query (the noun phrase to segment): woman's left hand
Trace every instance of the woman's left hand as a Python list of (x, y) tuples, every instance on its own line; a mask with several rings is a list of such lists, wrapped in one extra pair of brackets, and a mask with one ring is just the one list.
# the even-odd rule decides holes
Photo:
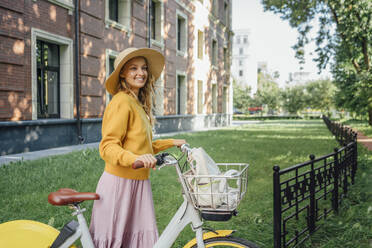
[(181, 147), (181, 145), (186, 144), (187, 143), (185, 139), (174, 139), (174, 146)]

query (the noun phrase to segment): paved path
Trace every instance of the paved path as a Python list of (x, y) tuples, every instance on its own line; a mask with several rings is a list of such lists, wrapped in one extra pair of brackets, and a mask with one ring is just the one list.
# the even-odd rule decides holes
[[(0, 166), (13, 162), (25, 160), (35, 160), (37, 159), (55, 155), (60, 155), (70, 153), (74, 151), (78, 151), (86, 149), (91, 149), (98, 148), (99, 142), (94, 143), (90, 143), (78, 145), (66, 146), (37, 151), (6, 155), (0, 156)], [(156, 138), (167, 136), (172, 136), (183, 133), (197, 132), (213, 130), (224, 129), (229, 127), (218, 127), (214, 128), (209, 128), (196, 131), (176, 132), (160, 134), (153, 135), (155, 139)], [(241, 121), (233, 121), (231, 126), (236, 126), (246, 124), (252, 124), (255, 122), (249, 121), (251, 122)]]
[[(0, 156), (0, 166), (12, 162), (20, 161), (25, 160), (35, 160), (37, 159), (55, 155), (60, 155), (69, 153), (75, 151), (98, 148), (98, 142), (92, 143), (77, 145), (53, 148), (39, 151), (28, 152), (16, 154), (6, 155)], [(368, 150), (372, 151), (372, 138), (363, 135), (362, 133), (358, 132), (358, 142), (362, 143)], [(156, 138), (167, 136), (172, 136), (183, 133), (206, 131), (213, 130), (224, 129), (227, 127), (218, 127), (216, 128), (210, 128), (196, 131), (178, 132), (159, 134), (153, 136)], [(256, 124), (261, 122), (259, 121), (232, 121), (232, 126), (236, 126), (250, 124)]]
[(372, 151), (372, 137), (365, 136), (364, 134), (358, 131), (357, 132), (357, 141), (363, 145), (370, 151)]

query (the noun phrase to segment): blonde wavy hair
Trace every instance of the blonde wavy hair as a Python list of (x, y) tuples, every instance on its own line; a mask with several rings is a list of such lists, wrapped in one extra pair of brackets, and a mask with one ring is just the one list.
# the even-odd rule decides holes
[[(125, 67), (129, 61), (128, 62), (124, 64), (119, 75), (119, 80), (118, 89), (119, 91), (123, 91), (128, 94), (132, 95), (134, 98), (138, 99), (147, 115), (148, 115), (150, 122), (151, 125), (153, 126), (155, 122), (155, 119), (152, 112), (153, 104), (154, 91), (155, 77), (151, 74), (149, 69), (146, 71), (148, 72), (147, 76), (147, 80), (144, 86), (145, 87), (140, 88), (138, 95), (138, 96), (132, 91), (124, 78), (120, 76), (121, 74), (125, 69)], [(148, 66), (147, 58), (140, 56), (141, 59), (142, 57), (145, 61), (147, 66)], [(138, 58), (140, 57), (136, 57), (134, 58)]]

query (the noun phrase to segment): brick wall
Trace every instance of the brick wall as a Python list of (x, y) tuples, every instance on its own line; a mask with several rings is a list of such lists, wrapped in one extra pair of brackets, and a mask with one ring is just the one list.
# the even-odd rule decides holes
[(73, 16), (69, 15), (67, 10), (58, 6), (53, 5), (46, 1), (22, 1), (4, 0), (0, 2), (0, 41), (0, 120), (30, 120), (32, 115), (31, 70), (31, 27), (36, 28), (67, 37), (72, 38), (73, 30)]
[[(32, 119), (31, 84), (31, 28), (36, 28), (74, 40), (74, 12), (45, 0), (26, 1), (1, 0), (0, 8), (0, 121), (13, 120), (28, 120)], [(104, 84), (106, 76), (106, 49), (119, 52), (130, 46), (141, 47), (147, 47), (147, 10), (146, 1), (133, 0), (131, 8), (131, 33), (105, 24), (105, 0), (89, 0), (80, 2), (80, 75), (81, 89), (80, 93), (81, 117), (86, 118), (99, 118), (103, 115), (106, 99)], [(194, 114), (196, 99), (194, 92), (196, 80), (194, 75), (195, 65), (193, 59), (195, 32), (193, 25), (194, 19), (195, 2), (186, 0), (169, 0), (164, 2), (164, 48), (152, 46), (165, 54), (166, 60), (164, 75), (164, 115), (175, 114), (176, 110), (176, 71), (186, 72), (188, 96), (187, 109), (187, 114)], [(208, 74), (205, 96), (207, 107), (207, 113), (212, 113), (212, 102), (211, 98), (212, 80), (217, 82), (218, 88), (218, 112), (222, 111), (222, 91), (226, 75), (230, 72), (224, 72), (223, 57), (223, 45), (227, 43), (229, 38), (228, 34), (229, 28), (224, 29), (224, 17), (223, 7), (224, 0), (219, 1), (219, 18), (209, 17), (209, 23), (205, 31), (205, 57), (211, 57), (211, 38), (216, 37), (218, 44), (218, 63), (217, 68), (211, 68)], [(184, 57), (177, 55), (176, 42), (176, 24), (177, 20), (176, 9), (187, 16), (188, 22), (187, 35), (188, 41), (187, 56)]]

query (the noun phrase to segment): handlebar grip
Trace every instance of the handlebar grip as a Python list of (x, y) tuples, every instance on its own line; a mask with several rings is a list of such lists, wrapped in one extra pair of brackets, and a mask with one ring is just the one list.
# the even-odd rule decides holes
[[(164, 158), (170, 154), (167, 153), (162, 153), (155, 156), (155, 157), (157, 160), (156, 165), (160, 165), (164, 163)], [(143, 168), (144, 167), (144, 163), (141, 161), (138, 160), (136, 161), (132, 164), (132, 168), (135, 169)]]
[(138, 160), (136, 161), (132, 164), (132, 168), (135, 169), (143, 168), (144, 167), (144, 163), (141, 161)]

